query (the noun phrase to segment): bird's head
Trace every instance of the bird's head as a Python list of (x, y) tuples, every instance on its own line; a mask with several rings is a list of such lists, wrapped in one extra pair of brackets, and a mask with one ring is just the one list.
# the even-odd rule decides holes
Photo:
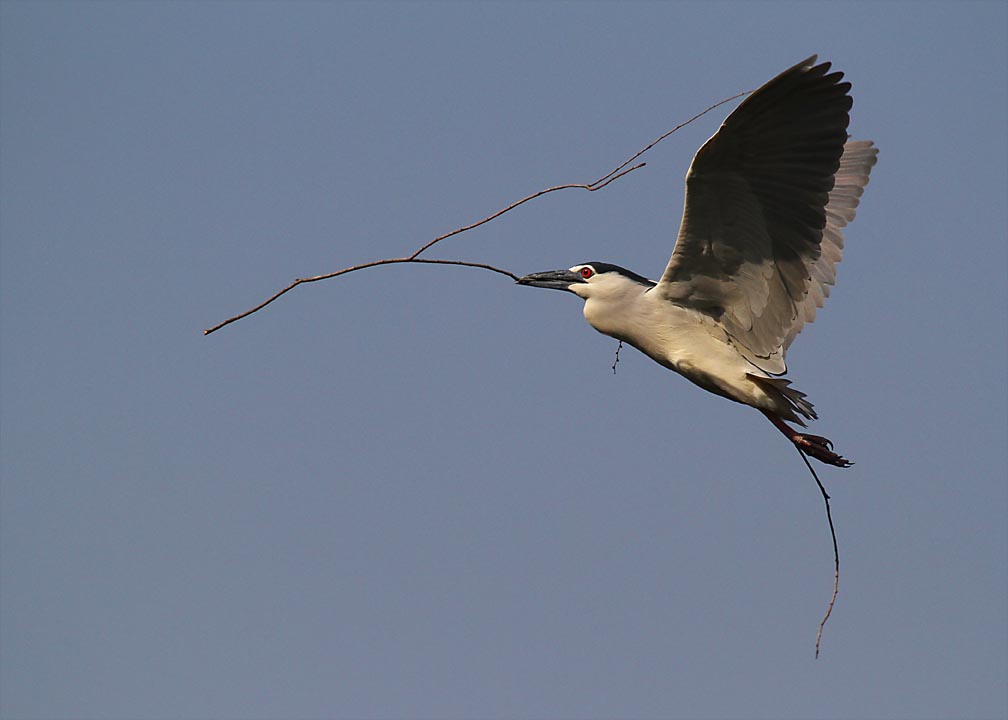
[(601, 299), (623, 297), (629, 293), (639, 294), (655, 286), (654, 282), (621, 267), (608, 263), (592, 262), (573, 266), (567, 270), (559, 270), (536, 273), (524, 276), (518, 280), (518, 284), (572, 292), (585, 300), (592, 298)]

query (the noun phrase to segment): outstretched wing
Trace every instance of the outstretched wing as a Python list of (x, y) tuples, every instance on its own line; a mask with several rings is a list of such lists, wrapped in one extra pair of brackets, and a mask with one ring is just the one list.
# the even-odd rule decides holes
[(699, 149), (687, 174), (684, 216), (674, 252), (656, 290), (671, 302), (703, 311), (719, 321), (744, 357), (767, 373), (784, 373), (784, 352), (805, 323), (813, 320), (835, 278), (834, 266), (840, 259), (843, 243), (842, 228), (852, 220), (877, 152), (870, 142), (847, 142), (851, 86), (840, 72), (829, 73), (830, 63), (815, 65), (815, 55), (778, 75), (747, 98), (724, 122), (718, 132)]

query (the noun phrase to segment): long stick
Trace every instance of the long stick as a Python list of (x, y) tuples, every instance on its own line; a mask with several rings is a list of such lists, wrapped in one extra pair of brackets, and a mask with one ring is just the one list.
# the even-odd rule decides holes
[(419, 258), (422, 253), (441, 241), (483, 225), (532, 200), (553, 192), (570, 189), (581, 189), (593, 192), (604, 188), (614, 181), (633, 171), (645, 166), (644, 162), (630, 166), (635, 160), (674, 132), (716, 108), (751, 92), (746, 91), (720, 101), (663, 134), (608, 173), (592, 183), (558, 185), (531, 194), (480, 220), (439, 236), (423, 245), (409, 256), (383, 259), (348, 267), (331, 273), (305, 278), (299, 278), (258, 305), (204, 330), (203, 334), (208, 335), (231, 323), (246, 317), (262, 309), (299, 285), (331, 278), (368, 268), (399, 263), (420, 263), (454, 265), (480, 268), (518, 279), (514, 273), (487, 264), (461, 261)]

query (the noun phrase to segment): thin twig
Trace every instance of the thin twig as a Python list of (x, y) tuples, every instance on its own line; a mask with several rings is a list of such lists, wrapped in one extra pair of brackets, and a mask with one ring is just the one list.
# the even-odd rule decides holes
[(642, 162), (591, 184), (567, 184), (555, 186), (533, 193), (474, 223), (456, 229), (433, 239), (421, 247), (410, 256), (397, 258), (389, 258), (357, 265), (319, 276), (297, 279), (289, 285), (258, 305), (244, 312), (234, 316), (212, 327), (204, 330), (203, 334), (208, 335), (229, 324), (257, 312), (300, 284), (328, 279), (359, 270), (382, 265), (401, 263), (423, 263), (457, 265), (481, 268), (504, 274), (518, 281), (518, 276), (510, 272), (486, 264), (449, 260), (426, 259), (417, 257), (438, 242), (480, 226), (493, 220), (525, 203), (549, 193), (567, 189), (583, 189), (591, 192), (599, 190), (623, 176), (646, 165)]
[(356, 271), (378, 266), (401, 263), (411, 263), (453, 265), (479, 268), (505, 275), (516, 281), (520, 278), (513, 273), (487, 264), (454, 260), (418, 258), (414, 256), (409, 257), (389, 258), (365, 263), (345, 268), (331, 273), (305, 278), (296, 279), (289, 285), (258, 305), (244, 312), (230, 318), (204, 331), (205, 336), (223, 327), (258, 311), (299, 285), (328, 279)]
[(619, 362), (619, 355), (623, 344), (622, 340), (620, 340), (616, 349), (614, 362), (611, 367), (613, 371), (614, 375), (616, 375), (618, 362)]
[(599, 190), (623, 176), (646, 165), (642, 162), (612, 176), (608, 175), (598, 181), (588, 184), (565, 184), (551, 187), (531, 194), (515, 202), (483, 219), (440, 236), (430, 241), (415, 252), (411, 257), (414, 258), (439, 242), (453, 236), (473, 229), (491, 221), (529, 201), (553, 192), (569, 189), (582, 189), (592, 192)]
[(837, 541), (831, 512), (829, 496), (804, 452), (796, 446), (796, 447), (804, 462), (812, 474), (819, 488), (824, 500), (834, 550), (835, 570), (833, 593), (825, 614), (819, 625), (815, 648), (815, 658), (819, 657), (820, 644), (824, 626), (831, 614), (838, 593), (839, 573), (839, 558)]
[(711, 106), (682, 123), (676, 126), (662, 135), (632, 156), (608, 174), (591, 184), (594, 185), (601, 183), (611, 176), (615, 175), (620, 172), (621, 170), (658, 144), (670, 135), (687, 125), (698, 119), (709, 112), (724, 104), (751, 93), (754, 92), (750, 90), (741, 92), (733, 96), (720, 101)]
[(614, 181), (633, 171), (645, 166), (644, 161), (630, 166), (638, 158), (674, 132), (716, 108), (752, 91), (745, 91), (717, 103), (665, 133), (622, 163), (613, 170), (592, 183), (557, 185), (531, 194), (480, 220), (437, 237), (423, 245), (409, 256), (383, 259), (346, 268), (327, 274), (296, 280), (260, 304), (203, 331), (203, 335), (208, 335), (229, 324), (257, 312), (300, 284), (327, 279), (366, 268), (399, 263), (421, 263), (455, 265), (481, 268), (519, 279), (514, 273), (485, 264), (451, 260), (422, 259), (418, 256), (443, 240), (478, 227), (491, 221), (527, 202), (553, 192), (570, 189), (581, 189), (593, 192), (602, 189)]

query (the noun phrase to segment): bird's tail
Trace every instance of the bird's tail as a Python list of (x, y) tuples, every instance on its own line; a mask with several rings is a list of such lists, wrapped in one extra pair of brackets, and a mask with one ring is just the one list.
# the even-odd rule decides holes
[(794, 388), (790, 387), (791, 381), (781, 378), (772, 378), (748, 374), (750, 379), (760, 385), (767, 394), (780, 401), (780, 407), (785, 411), (779, 413), (781, 418), (804, 427), (807, 425), (802, 418), (813, 420), (817, 419), (817, 415), (811, 402), (806, 399), (806, 394)]

